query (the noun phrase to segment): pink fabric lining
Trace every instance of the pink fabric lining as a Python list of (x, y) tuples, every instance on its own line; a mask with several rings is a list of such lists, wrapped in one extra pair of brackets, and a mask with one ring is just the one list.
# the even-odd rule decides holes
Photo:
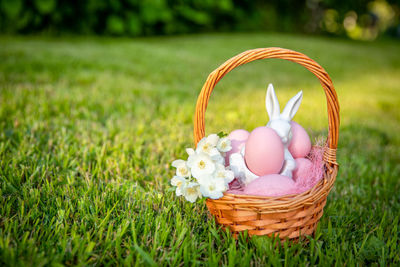
[(320, 146), (314, 146), (310, 153), (307, 157), (312, 163), (311, 168), (309, 168), (305, 171), (299, 174), (296, 178), (296, 189), (295, 194), (299, 194), (305, 192), (313, 187), (322, 179), (324, 171), (323, 160), (323, 154), (324, 148)]

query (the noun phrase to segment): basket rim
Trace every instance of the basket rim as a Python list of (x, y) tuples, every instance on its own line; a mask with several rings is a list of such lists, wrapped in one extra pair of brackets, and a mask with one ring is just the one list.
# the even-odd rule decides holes
[[(242, 195), (238, 194), (224, 193), (223, 197), (218, 199), (213, 199), (207, 198), (205, 201), (219, 205), (235, 205), (236, 208), (243, 210), (255, 208), (261, 208), (265, 213), (278, 212), (284, 212), (296, 210), (307, 205), (312, 205), (319, 201), (322, 198), (327, 196), (333, 187), (338, 171), (338, 166), (334, 165), (333, 167), (327, 168), (324, 173), (324, 178), (319, 181), (314, 187), (300, 194), (293, 194), (289, 195), (272, 197), (264, 196)], [(325, 164), (325, 167), (330, 165)]]
[(266, 196), (250, 195), (242, 194), (226, 193), (225, 191), (224, 195), (228, 197), (232, 196), (233, 197), (241, 199), (254, 199), (255, 201), (259, 200), (263, 202), (266, 201), (270, 201), (286, 199), (289, 200), (289, 199), (293, 199), (300, 196), (305, 195), (312, 193), (311, 191), (319, 190), (316, 188), (320, 186), (321, 183), (325, 183), (325, 179), (321, 179), (318, 183), (311, 188), (306, 191), (299, 194), (290, 194), (282, 196)]

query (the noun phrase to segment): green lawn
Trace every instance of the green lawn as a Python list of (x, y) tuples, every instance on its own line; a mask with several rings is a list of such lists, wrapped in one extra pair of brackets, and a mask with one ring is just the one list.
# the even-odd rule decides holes
[[(174, 37), (129, 39), (93, 38), (0, 37), (0, 265), (20, 266), (65, 265), (168, 265), (172, 266), (217, 265), (333, 265), (400, 264), (400, 193), (400, 42), (385, 40), (373, 43), (315, 37), (273, 34), (221, 34)], [(277, 247), (266, 237), (235, 241), (228, 233), (224, 232), (208, 217), (204, 202), (189, 204), (170, 192), (169, 178), (174, 174), (169, 165), (173, 159), (185, 157), (184, 147), (193, 147), (192, 120), (197, 96), (208, 74), (227, 59), (248, 48), (279, 46), (303, 52), (323, 66), (331, 76), (337, 90), (341, 106), (341, 123), (338, 156), (340, 171), (315, 237), (307, 244)], [(252, 129), (269, 121), (264, 102), (267, 83), (273, 83), (281, 103), (286, 101), (300, 89), (304, 91), (304, 100), (296, 118), (315, 137), (327, 134), (326, 101), (318, 80), (300, 65), (280, 60), (263, 60), (241, 67), (223, 78), (213, 93), (206, 116), (207, 134), (239, 128)]]

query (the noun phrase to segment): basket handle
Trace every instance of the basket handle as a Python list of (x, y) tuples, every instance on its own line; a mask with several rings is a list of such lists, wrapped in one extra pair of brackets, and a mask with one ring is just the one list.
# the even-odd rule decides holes
[(319, 80), (325, 92), (327, 103), (329, 131), (327, 141), (328, 148), (324, 154), (324, 158), (331, 164), (336, 165), (336, 151), (338, 139), (340, 119), (339, 116), (339, 105), (337, 95), (331, 80), (326, 71), (317, 63), (302, 53), (282, 48), (272, 47), (270, 48), (260, 48), (246, 51), (228, 60), (210, 74), (202, 88), (197, 100), (194, 121), (194, 140), (196, 145), (205, 136), (205, 113), (211, 93), (219, 80), (236, 67), (256, 60), (270, 58), (279, 58), (291, 61), (302, 65), (315, 75)]

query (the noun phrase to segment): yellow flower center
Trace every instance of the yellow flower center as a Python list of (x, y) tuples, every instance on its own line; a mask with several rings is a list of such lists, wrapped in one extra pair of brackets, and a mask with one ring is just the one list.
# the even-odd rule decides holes
[(180, 169), (179, 167), (179, 172), (183, 175), (187, 175), (188, 171), (186, 168), (182, 167)]
[(214, 191), (215, 190), (215, 186), (214, 185), (210, 185), (209, 188), (210, 191)]
[(177, 186), (178, 188), (182, 186), (182, 181), (178, 181), (177, 184)]
[(198, 164), (198, 166), (200, 169), (204, 169), (206, 167), (206, 163), (202, 160), (200, 160)]
[(211, 147), (209, 143), (205, 143), (207, 144), (204, 144), (203, 149), (205, 152), (210, 152), (208, 151), (212, 148)]
[(224, 172), (221, 171), (217, 173), (217, 177), (220, 178), (224, 178), (225, 177)]
[(193, 188), (188, 188), (187, 191), (188, 194), (195, 194), (196, 192), (197, 191)]

